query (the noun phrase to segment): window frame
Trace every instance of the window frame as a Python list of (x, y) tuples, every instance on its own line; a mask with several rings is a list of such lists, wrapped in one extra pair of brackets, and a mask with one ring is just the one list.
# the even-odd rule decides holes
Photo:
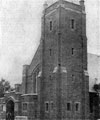
[[(80, 102), (75, 102), (75, 112), (80, 112)], [(76, 106), (78, 103), (78, 110), (76, 110)]]
[[(27, 112), (28, 111), (28, 103), (27, 102), (23, 102), (22, 104), (22, 111)], [(24, 104), (26, 104), (26, 106), (27, 104), (26, 109), (23, 109), (24, 108)]]
[(74, 55), (74, 48), (72, 46), (71, 50), (71, 54)]
[(52, 31), (53, 27), (53, 23), (51, 19), (49, 22), (49, 30)]
[(49, 51), (49, 55), (52, 56), (52, 49), (50, 47)]
[[(45, 104), (45, 112), (47, 112), (48, 114), (49, 110), (49, 101), (46, 101)], [(48, 103), (48, 111), (47, 108), (46, 103), (47, 105)]]
[(71, 77), (72, 77), (72, 81), (75, 81), (75, 74), (72, 74)]
[[(72, 110), (72, 102), (70, 101), (68, 102), (67, 103), (67, 112), (71, 112)], [(68, 111), (68, 104), (70, 104), (70, 109)]]
[(33, 83), (33, 93), (36, 94), (37, 94), (37, 84), (38, 76), (34, 71), (33, 79), (32, 77)]
[(70, 27), (72, 31), (74, 31), (76, 27), (75, 20), (76, 19), (72, 18), (70, 20)]
[(0, 104), (0, 111), (3, 112), (3, 104)]

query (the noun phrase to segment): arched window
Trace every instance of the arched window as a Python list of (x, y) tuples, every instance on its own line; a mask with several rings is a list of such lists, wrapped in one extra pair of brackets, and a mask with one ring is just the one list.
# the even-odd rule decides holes
[(34, 87), (33, 90), (34, 88), (34, 93), (37, 93), (37, 74), (35, 72), (34, 77)]

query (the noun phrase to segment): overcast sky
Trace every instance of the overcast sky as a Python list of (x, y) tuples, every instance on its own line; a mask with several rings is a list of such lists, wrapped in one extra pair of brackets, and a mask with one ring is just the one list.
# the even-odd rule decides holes
[[(45, 0), (0, 0), (0, 78), (5, 78), (5, 79), (10, 81), (12, 85), (16, 83), (21, 83), (22, 79), (22, 65), (25, 64), (30, 64), (31, 61), (34, 54), (39, 43), (40, 38), (41, 34), (41, 17), (43, 6), (42, 6)], [(100, 31), (99, 26), (100, 28), (100, 22), (99, 18), (100, 10), (100, 0), (85, 0), (87, 17), (87, 28), (88, 48), (88, 52), (100, 55), (100, 36), (99, 38)], [(49, 3), (54, 0), (49, 1)], [(73, 0), (68, 0), (71, 1)], [(74, 0), (77, 1), (79, 0)]]

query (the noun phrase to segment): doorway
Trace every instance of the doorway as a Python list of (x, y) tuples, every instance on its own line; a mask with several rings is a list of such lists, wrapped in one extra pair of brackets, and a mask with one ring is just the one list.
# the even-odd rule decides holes
[(11, 100), (9, 100), (6, 105), (6, 120), (14, 120), (14, 102)]

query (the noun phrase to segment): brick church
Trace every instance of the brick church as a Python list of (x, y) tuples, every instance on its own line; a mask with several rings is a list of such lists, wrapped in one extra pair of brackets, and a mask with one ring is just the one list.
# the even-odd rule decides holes
[[(97, 115), (98, 109), (93, 110), (93, 106), (94, 102), (90, 107), (90, 96), (93, 97), (89, 92), (89, 78), (87, 68), (87, 48), (86, 25), (86, 16), (85, 9), (84, 0), (80, 0), (80, 4), (73, 3), (63, 0), (59, 0), (48, 7), (47, 3), (44, 4), (44, 9), (42, 19), (41, 17), (42, 23), (42, 31), (41, 36), (40, 43), (30, 65), (23, 65), (23, 71), (22, 84), (15, 84), (15, 91), (6, 92), (4, 97), (0, 99), (0, 120), (14, 120), (14, 118), (18, 119), (29, 120), (87, 120), (93, 120), (97, 119)], [(95, 92), (96, 99), (99, 99)], [(96, 109), (98, 105), (94, 105)]]

